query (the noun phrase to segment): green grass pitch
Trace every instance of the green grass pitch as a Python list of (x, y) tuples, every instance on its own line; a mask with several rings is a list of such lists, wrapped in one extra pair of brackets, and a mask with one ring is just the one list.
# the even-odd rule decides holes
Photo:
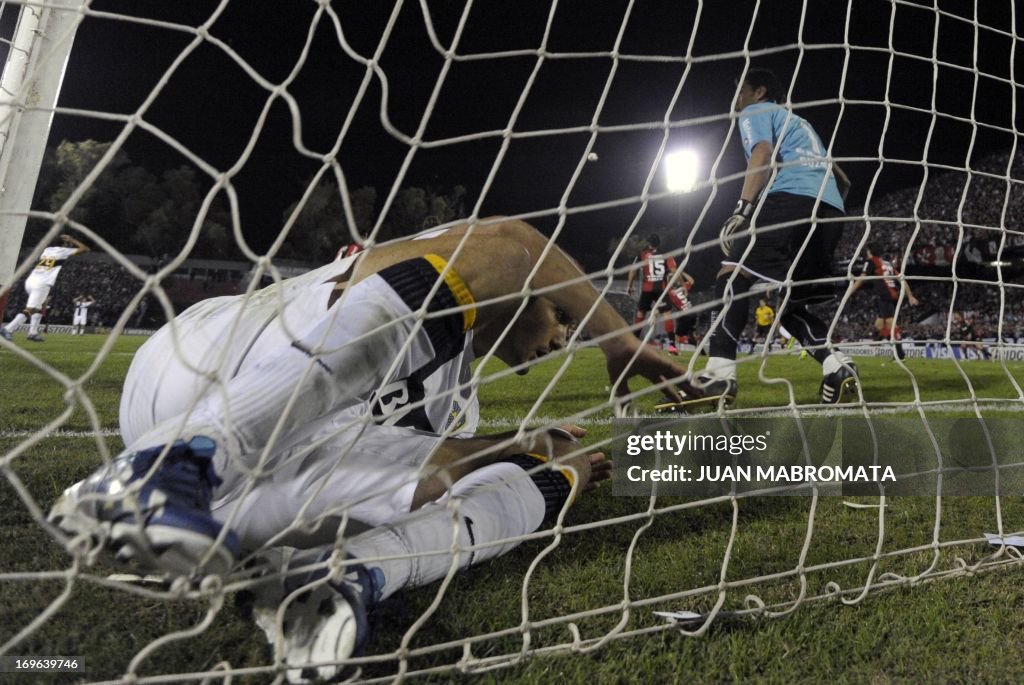
[[(991, 682), (1015, 680), (1013, 666), (1024, 657), (1024, 641), (1016, 639), (1024, 620), (1019, 564), (977, 575), (969, 569), (992, 556), (992, 549), (971, 540), (994, 528), (999, 515), (1007, 532), (1024, 529), (1024, 510), (1019, 498), (890, 498), (881, 521), (876, 499), (860, 498), (852, 508), (842, 498), (776, 497), (697, 505), (685, 500), (614, 497), (607, 486), (579, 501), (565, 520), (566, 530), (524, 581), (536, 556), (555, 541), (551, 536), (527, 542), (506, 557), (458, 574), (446, 588), (439, 584), (400, 593), (380, 608), (369, 656), (393, 653), (405, 644), (407, 658), (366, 663), (362, 676), (390, 680), (400, 667), (412, 672), (459, 662), (467, 654), (460, 645), (431, 649), (472, 635), (495, 634), (471, 644), (474, 659), (499, 658), (529, 648), (555, 652), (479, 676), (442, 670), (417, 677), (418, 682), (604, 683), (609, 682)], [(106, 338), (55, 336), (31, 348), (35, 361), (0, 350), (0, 637), (10, 655), (77, 655), (85, 658), (86, 673), (47, 676), (0, 673), (0, 683), (120, 681), (127, 672), (155, 682), (199, 682), (199, 678), (173, 677), (231, 665), (234, 683), (268, 683), (274, 678), (262, 633), (233, 606), (233, 594), (175, 598), (158, 586), (135, 586), (106, 579), (122, 569), (101, 559), (89, 567), (73, 560), (40, 524), (39, 517), (63, 488), (93, 471), (104, 456), (118, 453), (117, 408), (121, 381), (140, 338), (120, 338), (105, 351)], [(564, 371), (558, 359), (539, 365), (526, 377), (507, 376), (485, 385), (480, 396), (486, 431), (508, 430), (530, 413), (540, 420), (578, 414), (594, 444), (608, 438), (610, 411), (587, 412), (607, 401), (604, 361), (595, 350), (582, 350)], [(906, 371), (890, 360), (859, 358), (865, 400), (890, 411), (883, 403), (977, 400), (982, 411), (1019, 416), (1024, 365), (974, 361), (958, 367), (950, 360), (909, 359)], [(740, 407), (814, 403), (820, 371), (815, 362), (788, 355), (740, 365)], [(714, 622), (701, 636), (686, 636), (654, 615), (655, 610), (741, 610), (755, 605), (757, 597), (783, 616), (748, 615)], [(892, 585), (856, 601), (865, 582)], [(633, 403), (642, 412), (652, 408), (657, 398), (646, 394)], [(417, 630), (409, 631), (443, 590), (441, 600)], [(844, 599), (804, 600), (826, 594), (830, 587), (841, 589)], [(535, 404), (555, 374), (562, 372), (542, 404)], [(483, 371), (488, 376), (504, 370), (496, 363)], [(575, 654), (556, 649), (578, 641)], [(923, 574), (937, 582), (910, 582)]]

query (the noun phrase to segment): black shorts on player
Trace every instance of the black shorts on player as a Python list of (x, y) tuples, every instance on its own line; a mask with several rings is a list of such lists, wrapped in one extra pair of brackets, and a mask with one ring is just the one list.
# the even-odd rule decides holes
[(651, 312), (657, 302), (659, 312), (665, 312), (670, 311), (671, 307), (666, 297), (658, 304), (658, 300), (662, 295), (663, 291), (659, 290), (657, 291), (647, 291), (641, 292), (637, 307), (640, 312)]
[(896, 311), (896, 303), (887, 293), (878, 297), (878, 310), (877, 317), (881, 319), (891, 319), (895, 317)]
[[(812, 229), (813, 224), (806, 219), (812, 215), (817, 200), (809, 197), (776, 191), (766, 196), (755, 220), (757, 228), (756, 239), (749, 253), (744, 256), (751, 237), (736, 240), (723, 264), (738, 264), (746, 271), (763, 279), (777, 282), (785, 280), (794, 261), (799, 257), (791, 279), (797, 283), (830, 278), (832, 274), (833, 255), (842, 233), (840, 224), (829, 221), (844, 216), (839, 210), (825, 203), (818, 203), (817, 218), (826, 220)], [(789, 302), (810, 304), (826, 302), (835, 298), (837, 291), (833, 283), (807, 283), (794, 286)]]

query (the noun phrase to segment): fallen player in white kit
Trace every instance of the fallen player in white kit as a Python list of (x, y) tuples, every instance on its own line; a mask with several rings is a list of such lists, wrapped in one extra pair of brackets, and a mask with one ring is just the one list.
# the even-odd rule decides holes
[[(610, 380), (625, 395), (627, 377), (639, 374), (661, 385), (685, 370), (640, 343), (612, 307), (600, 297), (571, 259), (523, 221), (488, 220), (361, 253), (246, 296), (216, 298), (196, 304), (159, 332), (139, 350), (126, 379), (121, 408), (121, 429), (127, 452), (66, 492), (50, 513), (61, 528), (164, 573), (192, 575), (229, 572), (241, 555), (259, 554), (266, 579), (258, 585), (257, 617), (296, 682), (312, 677), (332, 677), (364, 639), (366, 606), (401, 589), (431, 582), (458, 568), (503, 554), (611, 472), (610, 462), (578, 445), (584, 431), (573, 426), (533, 434), (473, 437), (479, 414), (469, 362), (488, 352), (525, 374), (531, 361), (565, 345), (573, 326), (581, 321), (606, 355)], [(343, 554), (332, 543), (343, 536)], [(524, 284), (532, 294), (523, 306)], [(302, 670), (310, 662), (333, 662)]]

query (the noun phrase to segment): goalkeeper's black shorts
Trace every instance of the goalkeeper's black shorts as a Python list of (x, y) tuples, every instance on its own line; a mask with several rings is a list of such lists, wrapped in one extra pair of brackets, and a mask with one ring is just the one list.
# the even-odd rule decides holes
[[(723, 264), (736, 265), (762, 279), (777, 282), (785, 281), (792, 265), (800, 255), (792, 276), (794, 283), (826, 278), (832, 275), (833, 254), (842, 234), (843, 223), (835, 221), (812, 223), (811, 219), (816, 199), (810, 197), (782, 192), (768, 194), (754, 220), (754, 235), (737, 240)], [(813, 293), (835, 290), (830, 284), (817, 284), (802, 287), (794, 286), (793, 300), (817, 299)], [(844, 215), (841, 211), (821, 201), (818, 207), (817, 218), (833, 220)], [(753, 243), (748, 254), (744, 255), (752, 239)]]

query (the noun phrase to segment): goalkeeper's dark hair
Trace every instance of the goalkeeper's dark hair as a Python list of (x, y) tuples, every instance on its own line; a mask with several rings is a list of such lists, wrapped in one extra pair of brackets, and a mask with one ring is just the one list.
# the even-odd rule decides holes
[(785, 103), (786, 99), (786, 93), (783, 89), (776, 75), (771, 70), (762, 68), (751, 68), (746, 73), (744, 81), (754, 89), (762, 87), (766, 89), (765, 99), (779, 103)]
[(661, 239), (659, 233), (652, 233), (648, 235), (647, 241), (649, 245), (655, 248), (660, 248), (661, 244)]

